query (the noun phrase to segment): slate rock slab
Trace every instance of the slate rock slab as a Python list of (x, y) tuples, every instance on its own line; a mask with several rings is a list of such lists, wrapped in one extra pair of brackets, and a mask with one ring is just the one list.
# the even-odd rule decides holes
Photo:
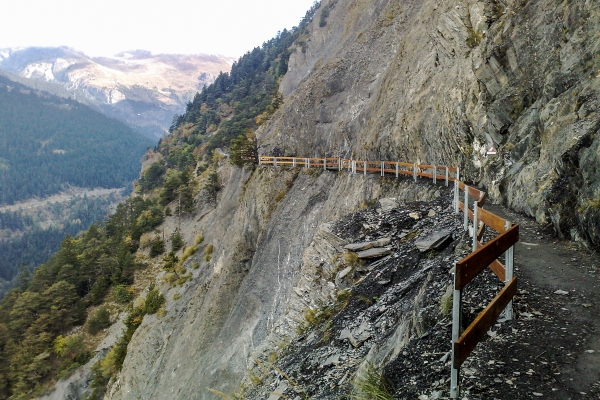
[(355, 243), (344, 246), (344, 249), (355, 252), (360, 251), (366, 250), (372, 248), (373, 246), (372, 242), (362, 242), (358, 243)]
[(363, 251), (357, 252), (358, 258), (363, 259), (378, 258), (392, 253), (392, 249), (387, 247), (384, 247), (380, 248), (373, 248)]
[(431, 250), (442, 250), (446, 246), (452, 241), (452, 234), (451, 230), (444, 230), (439, 232), (436, 232), (422, 239), (415, 241), (416, 246), (420, 252), (425, 252)]

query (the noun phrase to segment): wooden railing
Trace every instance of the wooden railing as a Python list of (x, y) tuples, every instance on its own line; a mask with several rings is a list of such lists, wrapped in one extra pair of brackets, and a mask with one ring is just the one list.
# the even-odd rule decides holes
[[(452, 356), (450, 397), (454, 399), (459, 396), (459, 372), (461, 366), (502, 312), (507, 320), (513, 319), (512, 301), (517, 289), (517, 279), (513, 273), (514, 246), (519, 238), (519, 226), (512, 223), (482, 208), (487, 194), (460, 181), (459, 169), (445, 166), (389, 161), (370, 161), (335, 158), (310, 158), (259, 156), (259, 165), (286, 166), (312, 168), (321, 168), (325, 170), (346, 170), (354, 174), (380, 173), (381, 177), (391, 173), (397, 178), (401, 175), (412, 176), (415, 181), (420, 177), (431, 178), (434, 184), (441, 179), (447, 187), (450, 182), (454, 182), (454, 197), (453, 201), (455, 213), (463, 212), (463, 227), (465, 231), (472, 229), (472, 253), (456, 263), (454, 278), (452, 338)], [(466, 286), (488, 266), (505, 286), (465, 330), (461, 333), (462, 293)], [(481, 242), (487, 227), (499, 234), (487, 243)], [(505, 265), (497, 259), (504, 254)], [(468, 205), (472, 198), (473, 210)]]

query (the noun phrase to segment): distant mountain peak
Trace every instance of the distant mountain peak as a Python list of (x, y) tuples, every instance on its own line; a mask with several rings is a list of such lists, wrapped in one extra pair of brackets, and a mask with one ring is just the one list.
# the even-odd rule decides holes
[(91, 57), (80, 51), (66, 46), (59, 47), (35, 47), (0, 49), (0, 68), (27, 80), (38, 82), (45, 82), (60, 88), (63, 94), (65, 90), (77, 100), (93, 107), (107, 115), (126, 123), (147, 136), (157, 138), (165, 134), (172, 121), (173, 115), (185, 111), (185, 106), (202, 87), (213, 82), (220, 72), (229, 72), (234, 59), (225, 56), (200, 54), (154, 54), (150, 51), (141, 49), (125, 51), (111, 57)]

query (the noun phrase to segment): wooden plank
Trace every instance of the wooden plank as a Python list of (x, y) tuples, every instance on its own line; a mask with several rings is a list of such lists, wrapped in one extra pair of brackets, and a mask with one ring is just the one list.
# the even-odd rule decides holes
[(464, 191), (465, 186), (466, 186), (463, 182), (459, 180), (458, 183), (459, 189)]
[(516, 293), (517, 289), (517, 279), (515, 276), (494, 298), (486, 308), (482, 311), (465, 331), (461, 335), (453, 345), (454, 355), (454, 368), (459, 368), (489, 329), (494, 324), (498, 317), (506, 307)]
[(481, 191), (473, 187), (468, 186), (469, 196), (479, 200), (481, 196)]
[(456, 172), (457, 170), (457, 168), (455, 167), (449, 167), (448, 170), (450, 172)]
[(421, 164), (417, 164), (417, 168), (424, 169), (433, 169), (434, 166), (432, 165)]
[(422, 177), (433, 178), (433, 174), (429, 173), (417, 172), (417, 175)]
[[(497, 259), (496, 259), (489, 265), (490, 269), (494, 272), (501, 282), (505, 282), (506, 278), (506, 269), (504, 265)], [(483, 247), (483, 244), (478, 241), (477, 244), (478, 248)]]
[(465, 286), (476, 276), (487, 267), (496, 259), (517, 242), (519, 237), (519, 225), (515, 225), (510, 229), (484, 245), (480, 248), (463, 259), (456, 263), (456, 283), (455, 290), (460, 290)]
[(506, 220), (484, 209), (480, 208), (478, 211), (479, 219), (485, 223), (488, 226), (497, 232), (502, 233), (506, 232), (505, 223), (506, 225)]

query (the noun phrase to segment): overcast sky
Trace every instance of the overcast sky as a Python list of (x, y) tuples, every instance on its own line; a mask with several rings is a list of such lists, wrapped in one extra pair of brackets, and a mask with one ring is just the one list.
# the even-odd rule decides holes
[(0, 48), (36, 46), (69, 46), (93, 56), (112, 55), (122, 51), (138, 49), (150, 50), (154, 53), (207, 53), (238, 57), (272, 37), (280, 30), (296, 26), (315, 0), (0, 0)]

